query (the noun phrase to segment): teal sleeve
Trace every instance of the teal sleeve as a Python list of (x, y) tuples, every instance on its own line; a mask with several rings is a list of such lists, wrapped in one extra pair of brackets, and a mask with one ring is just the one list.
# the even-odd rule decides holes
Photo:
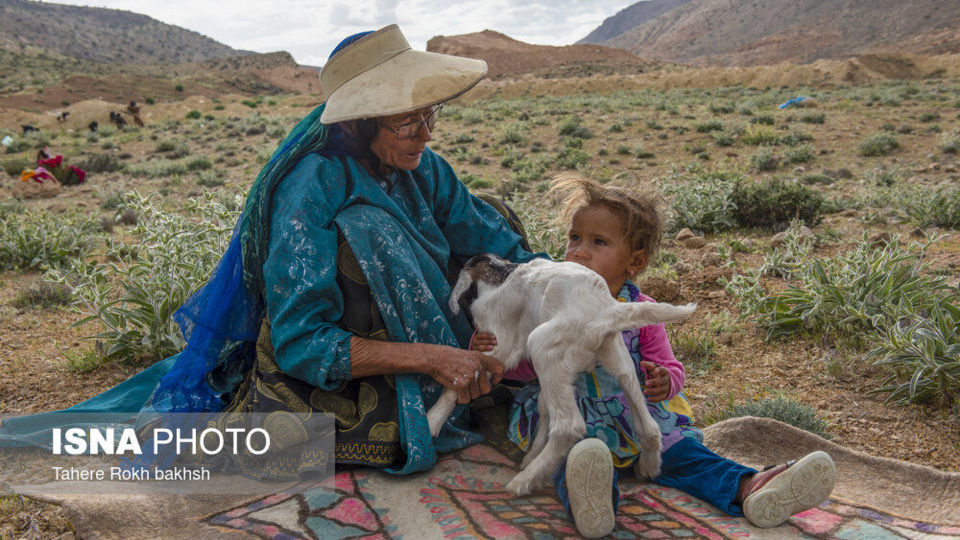
[(343, 297), (337, 282), (337, 227), (333, 219), (339, 205), (345, 198), (345, 173), (337, 160), (308, 156), (301, 161), (279, 185), (273, 199), (268, 257), (263, 270), (266, 287), (265, 296), (275, 360), (283, 372), (322, 389), (334, 389), (341, 381), (350, 379), (350, 341), (352, 334), (335, 324), (343, 315)]
[(462, 263), (471, 256), (486, 253), (492, 253), (514, 262), (528, 262), (537, 257), (547, 258), (547, 254), (527, 252), (522, 246), (522, 238), (512, 230), (505, 218), (487, 203), (472, 195), (463, 183), (459, 181), (449, 164), (439, 156), (427, 150), (422, 157), (426, 162), (419, 170), (431, 180), (433, 212), (437, 223), (449, 243), (452, 255)]

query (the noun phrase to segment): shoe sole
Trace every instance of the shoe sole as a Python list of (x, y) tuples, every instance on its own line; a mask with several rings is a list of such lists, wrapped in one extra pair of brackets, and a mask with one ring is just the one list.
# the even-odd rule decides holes
[(566, 464), (566, 482), (571, 511), (578, 530), (585, 538), (599, 538), (612, 532), (615, 526), (615, 514), (612, 501), (613, 464), (608, 447), (598, 439), (585, 439), (577, 444), (570, 450)]
[(748, 521), (759, 528), (771, 528), (781, 524), (794, 514), (818, 506), (826, 500), (832, 492), (836, 478), (836, 469), (832, 458), (824, 452), (816, 451), (806, 456), (772, 479), (758, 491), (748, 496), (743, 505), (743, 512)]

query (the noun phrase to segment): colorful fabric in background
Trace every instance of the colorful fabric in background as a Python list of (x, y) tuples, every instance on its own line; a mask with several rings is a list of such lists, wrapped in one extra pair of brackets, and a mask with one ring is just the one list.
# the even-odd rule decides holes
[(48, 180), (58, 182), (67, 186), (79, 184), (85, 182), (86, 172), (78, 167), (64, 163), (63, 155), (50, 156), (49, 152), (47, 148), (43, 148), (37, 153), (37, 169), (25, 169), (21, 174), (21, 181), (33, 181), (41, 184)]
[[(640, 454), (641, 445), (637, 439), (627, 400), (615, 378), (602, 368), (598, 367), (592, 372), (586, 373), (577, 380), (576, 392), (579, 409), (586, 423), (586, 437), (594, 437), (604, 441), (613, 454), (615, 467), (626, 467), (632, 464)], [(666, 451), (682, 437), (691, 437), (703, 442), (702, 431), (693, 425), (692, 410), (686, 398), (681, 392), (671, 399), (658, 402), (648, 402), (647, 407), (663, 434), (661, 451)], [(533, 384), (525, 387), (516, 394), (512, 410), (508, 435), (511, 441), (525, 451), (531, 443), (539, 422), (537, 405), (540, 389), (539, 385)], [(644, 373), (639, 367), (643, 358), (637, 337), (637, 329), (621, 332), (637, 371), (641, 384), (645, 378)], [(632, 282), (626, 281), (618, 296), (618, 302), (641, 302), (641, 292)]]
[(37, 183), (44, 183), (45, 179), (56, 182), (56, 178), (51, 175), (44, 167), (38, 167), (35, 169), (26, 169), (22, 171), (20, 179), (24, 182), (33, 181)]

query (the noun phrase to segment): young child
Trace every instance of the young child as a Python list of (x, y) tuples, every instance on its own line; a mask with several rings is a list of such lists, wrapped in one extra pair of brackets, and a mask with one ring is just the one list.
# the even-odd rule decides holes
[[(636, 366), (653, 418), (658, 422), (662, 435), (662, 469), (655, 482), (691, 494), (734, 516), (744, 516), (757, 527), (775, 527), (792, 515), (820, 504), (831, 494), (835, 479), (835, 467), (829, 455), (818, 451), (792, 462), (757, 471), (715, 454), (702, 444), (702, 432), (692, 425), (692, 410), (683, 394), (684, 368), (674, 357), (663, 324), (623, 331), (623, 338)], [(661, 239), (661, 222), (653, 199), (628, 189), (606, 186), (573, 175), (555, 178), (552, 191), (565, 195), (563, 217), (569, 224), (565, 260), (584, 265), (604, 277), (612, 296), (623, 302), (652, 302), (629, 279), (642, 272), (655, 255)], [(599, 367), (578, 379), (576, 391), (579, 407), (586, 424), (586, 438), (573, 447), (554, 478), (558, 494), (581, 534), (592, 539), (612, 532), (619, 495), (616, 486), (617, 470), (630, 469), (640, 452), (627, 402), (615, 378)], [(539, 386), (531, 383), (517, 393), (511, 413), (509, 438), (523, 450), (528, 449), (538, 424), (537, 401)], [(493, 334), (478, 332), (470, 345), (475, 350), (490, 351), (497, 342)], [(536, 379), (528, 360), (503, 377), (518, 380)]]

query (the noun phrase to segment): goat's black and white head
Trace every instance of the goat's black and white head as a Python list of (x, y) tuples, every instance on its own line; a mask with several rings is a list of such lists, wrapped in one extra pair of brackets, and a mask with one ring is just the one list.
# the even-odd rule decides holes
[(517, 263), (512, 263), (496, 255), (489, 253), (475, 256), (468, 260), (461, 270), (457, 281), (452, 291), (448, 306), (454, 314), (459, 313), (461, 305), (467, 308), (476, 300), (480, 292), (480, 288), (485, 286), (496, 287), (502, 284), (513, 271), (518, 267)]

